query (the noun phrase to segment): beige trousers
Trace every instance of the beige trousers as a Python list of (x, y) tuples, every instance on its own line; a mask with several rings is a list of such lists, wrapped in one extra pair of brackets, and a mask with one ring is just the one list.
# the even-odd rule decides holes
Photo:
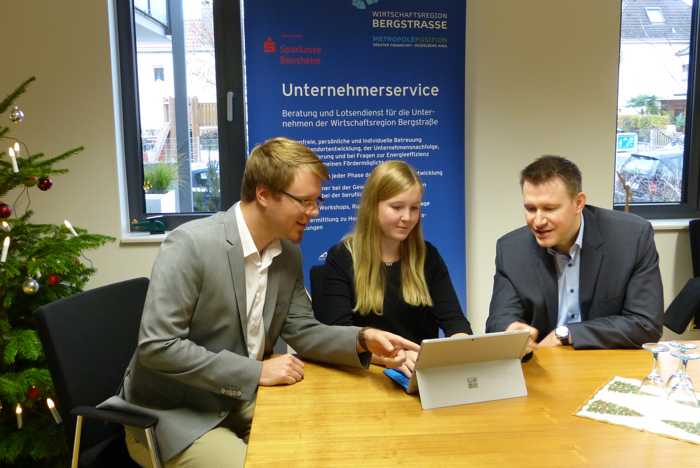
[[(165, 468), (208, 468), (212, 467), (229, 468), (240, 468), (244, 466), (248, 438), (255, 405), (255, 401), (243, 402), (239, 410), (234, 410), (215, 428), (204, 434), (181, 453), (164, 463)], [(125, 440), (131, 458), (144, 468), (152, 468), (147, 446), (139, 442), (135, 436), (141, 429), (125, 427)]]

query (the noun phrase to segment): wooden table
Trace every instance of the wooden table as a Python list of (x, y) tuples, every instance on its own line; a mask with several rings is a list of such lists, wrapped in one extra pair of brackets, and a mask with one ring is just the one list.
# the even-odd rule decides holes
[(700, 447), (689, 443), (574, 416), (581, 405), (615, 375), (641, 379), (651, 368), (651, 354), (641, 350), (575, 351), (567, 347), (538, 351), (533, 359), (524, 365), (528, 392), (526, 397), (423, 411), (417, 397), (407, 395), (381, 373), (382, 368), (373, 366), (369, 371), (340, 369), (306, 363), (304, 381), (288, 387), (260, 387), (246, 461), (246, 467), (271, 466), (330, 466), (335, 467), (402, 466), (549, 467), (578, 466), (683, 467), (700, 466)]

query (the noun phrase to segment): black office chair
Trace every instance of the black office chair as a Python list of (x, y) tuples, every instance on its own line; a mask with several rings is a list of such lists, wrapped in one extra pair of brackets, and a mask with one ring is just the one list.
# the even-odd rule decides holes
[(64, 421), (68, 443), (74, 433), (72, 467), (116, 467), (139, 466), (130, 459), (124, 440), (123, 425), (145, 429), (154, 466), (159, 467), (160, 462), (153, 432), (157, 419), (149, 416), (95, 408), (95, 406), (119, 391), (124, 372), (136, 347), (141, 317), (149, 282), (148, 278), (138, 278), (94, 289), (45, 305), (38, 309), (39, 332), (56, 391), (57, 407)]
[(690, 279), (669, 306), (665, 313), (664, 322), (665, 326), (676, 333), (683, 334), (690, 323), (694, 318), (695, 328), (700, 327), (700, 220), (691, 220), (689, 224), (689, 235), (692, 265), (694, 278)]

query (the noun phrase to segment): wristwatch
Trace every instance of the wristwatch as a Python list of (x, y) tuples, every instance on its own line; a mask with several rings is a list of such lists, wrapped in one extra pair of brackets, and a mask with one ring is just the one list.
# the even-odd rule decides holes
[(569, 330), (567, 326), (563, 325), (557, 327), (554, 332), (556, 337), (560, 340), (563, 345), (569, 345), (570, 343), (570, 339)]

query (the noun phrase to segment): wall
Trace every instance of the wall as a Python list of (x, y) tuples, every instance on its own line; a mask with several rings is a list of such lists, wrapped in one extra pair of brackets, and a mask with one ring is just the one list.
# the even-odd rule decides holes
[[(655, 237), (657, 248), (660, 258), (660, 267), (664, 289), (664, 296), (666, 308), (681, 290), (689, 278), (693, 276), (690, 252), (689, 238), (687, 230), (679, 231), (671, 230), (667, 231), (657, 231)], [(668, 340), (680, 338), (700, 340), (700, 330), (689, 330), (681, 336), (674, 333), (664, 327), (664, 334), (662, 338)]]
[[(73, 0), (69, 2), (34, 0), (26, 2), (5, 2), (0, 20), (0, 42), (5, 45), (2, 72), (0, 76), (0, 96), (4, 96), (27, 77), (34, 75), (38, 78), (19, 102), (25, 113), (25, 120), (12, 134), (26, 141), (31, 151), (54, 155), (76, 146), (85, 146), (86, 150), (60, 166), (69, 169), (69, 174), (55, 176), (53, 188), (46, 192), (33, 189), (30, 193), (35, 222), (61, 223), (66, 219), (93, 232), (120, 237), (120, 206), (117, 179), (117, 138), (115, 126), (110, 58), (107, 1)], [(120, 245), (118, 240), (108, 246), (86, 253), (99, 271), (89, 285), (95, 286), (133, 277), (148, 275), (157, 250), (155, 245)]]
[[(540, 0), (536, 2), (491, 2), (482, 0), (469, 2), (468, 67), (470, 101), (468, 199), (469, 303), (470, 319), (476, 330), (483, 330), (488, 313), (494, 269), (495, 241), (502, 234), (524, 224), (518, 182), (518, 171), (540, 154), (560, 154), (574, 160), (582, 170), (585, 190), (591, 204), (610, 208), (612, 202), (614, 139), (616, 119), (620, 2), (607, 0), (583, 1)], [(667, 306), (692, 274), (687, 231), (658, 231), (655, 236), (659, 253), (665, 300)], [(700, 338), (699, 331), (687, 335)], [(665, 337), (677, 336), (666, 330)]]
[[(613, 162), (618, 56), (620, 2), (608, 0), (541, 0), (526, 2), (516, 0), (473, 0), (468, 3), (468, 115), (468, 189), (469, 315), (476, 331), (483, 331), (491, 292), (496, 237), (523, 224), (517, 180), (519, 169), (542, 153), (562, 154), (579, 163), (584, 175), (584, 187), (592, 204), (609, 207), (612, 199)], [(0, 81), (0, 96), (32, 73), (40, 79), (21, 101), (27, 117), (18, 132), (34, 150), (55, 153), (76, 145), (86, 145), (86, 151), (64, 165), (72, 172), (56, 178), (54, 188), (47, 192), (32, 191), (32, 206), (36, 211), (35, 221), (59, 223), (65, 218), (92, 231), (120, 237), (120, 205), (117, 184), (117, 134), (113, 116), (112, 75), (109, 58), (108, 6), (106, 0), (73, 0), (69, 2), (36, 1), (7, 3), (0, 19), (0, 33), (6, 54)], [(126, 245), (116, 243), (89, 254), (98, 269), (91, 286), (148, 274), (158, 246), (152, 245)], [(656, 235), (667, 304), (691, 274), (686, 231), (661, 231)]]

